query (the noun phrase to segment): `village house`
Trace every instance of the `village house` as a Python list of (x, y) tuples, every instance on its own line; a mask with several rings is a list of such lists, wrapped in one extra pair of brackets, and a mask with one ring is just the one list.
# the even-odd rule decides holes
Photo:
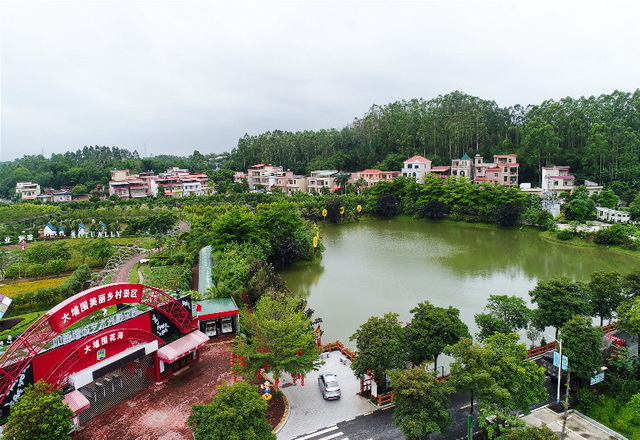
[(421, 156), (413, 156), (403, 162), (403, 167), (401, 171), (402, 176), (416, 177), (415, 178), (417, 182), (423, 182), (425, 177), (429, 173), (431, 169), (432, 161), (428, 159)]
[(555, 195), (556, 196), (563, 192), (566, 192), (570, 194), (574, 191), (575, 185), (575, 177), (570, 174), (570, 166), (550, 166), (541, 168), (541, 186), (543, 194)]
[(479, 155), (474, 156), (473, 160), (465, 153), (461, 158), (452, 160), (451, 171), (451, 176), (456, 176), (465, 177), (477, 183), (488, 182), (509, 187), (518, 186), (518, 181), (519, 165), (517, 162), (517, 154), (493, 155), (493, 162), (484, 162), (484, 158)]
[(338, 170), (319, 170), (317, 171), (312, 171), (311, 176), (307, 178), (307, 186), (308, 192), (314, 192), (312, 191), (320, 192), (324, 186), (330, 190), (336, 188), (336, 178), (339, 174)]
[(28, 182), (18, 182), (16, 185), (15, 192), (20, 198), (22, 200), (35, 200), (40, 193), (41, 192), (40, 185), (36, 183)]
[(164, 188), (164, 192), (165, 196), (177, 196), (202, 195), (207, 192), (207, 186), (208, 178), (206, 174), (192, 174), (188, 170), (177, 167), (171, 167), (166, 172), (155, 175), (151, 172), (146, 172), (138, 174), (130, 174), (129, 170), (112, 170), (109, 185), (109, 195), (116, 195), (123, 199), (127, 199), (153, 197), (157, 197), (160, 185)]
[(349, 182), (354, 183), (361, 179), (364, 181), (364, 187), (370, 187), (381, 181), (390, 182), (401, 174), (397, 171), (382, 171), (378, 169), (367, 169), (360, 172), (352, 173), (350, 177)]

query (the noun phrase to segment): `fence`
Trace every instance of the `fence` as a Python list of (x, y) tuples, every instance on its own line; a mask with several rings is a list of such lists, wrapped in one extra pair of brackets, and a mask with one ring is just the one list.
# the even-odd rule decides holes
[[(339, 341), (335, 341), (321, 346), (321, 351), (322, 353), (334, 351), (339, 351), (350, 360), (354, 361), (357, 356), (357, 354), (346, 347)], [(533, 348), (528, 350), (527, 357), (530, 360), (551, 350), (555, 350), (558, 344), (554, 340), (554, 342), (541, 346)], [(378, 406), (381, 406), (391, 404), (395, 395), (395, 392), (389, 392), (384, 394), (372, 397)], [(616, 323), (611, 323), (601, 328), (606, 333), (610, 333), (616, 329)], [(361, 392), (366, 389), (370, 389), (370, 386), (368, 387), (364, 385), (365, 381), (361, 379)], [(448, 379), (448, 375), (437, 378), (440, 380)]]

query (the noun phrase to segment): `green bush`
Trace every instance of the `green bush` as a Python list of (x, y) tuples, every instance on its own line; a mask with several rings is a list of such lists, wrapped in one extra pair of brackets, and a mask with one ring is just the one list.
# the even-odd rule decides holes
[(556, 237), (561, 240), (570, 240), (574, 237), (574, 233), (570, 230), (560, 230), (556, 232)]
[(587, 387), (583, 387), (579, 389), (577, 394), (579, 409), (584, 413), (589, 412), (593, 406), (597, 403), (597, 396)]

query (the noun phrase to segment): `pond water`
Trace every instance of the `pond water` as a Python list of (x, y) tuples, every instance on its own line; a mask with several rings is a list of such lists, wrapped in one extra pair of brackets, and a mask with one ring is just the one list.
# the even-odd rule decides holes
[(483, 311), (490, 295), (516, 295), (529, 301), (528, 292), (533, 289), (538, 281), (563, 276), (586, 281), (595, 270), (618, 271), (625, 274), (637, 268), (639, 260), (600, 248), (579, 248), (543, 241), (536, 232), (514, 229), (490, 229), (462, 223), (404, 219), (400, 220), (370, 220), (337, 226), (322, 226), (321, 237), (326, 249), (322, 261), (316, 265), (282, 271), (281, 275), (291, 290), (307, 299), (316, 316), (323, 318), (324, 342), (340, 340), (353, 349), (354, 345), (348, 338), (370, 317), (396, 311), (402, 319), (410, 317), (410, 310), (420, 302), (427, 300), (439, 307), (453, 306), (459, 309), (461, 318), (469, 327), (473, 336), (477, 331), (473, 316)]

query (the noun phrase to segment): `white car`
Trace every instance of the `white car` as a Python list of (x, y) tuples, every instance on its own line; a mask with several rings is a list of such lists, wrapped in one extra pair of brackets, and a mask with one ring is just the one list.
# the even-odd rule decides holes
[(339, 399), (341, 395), (340, 388), (337, 380), (337, 376), (331, 373), (323, 373), (318, 378), (318, 382), (322, 395), (325, 400), (332, 399)]

